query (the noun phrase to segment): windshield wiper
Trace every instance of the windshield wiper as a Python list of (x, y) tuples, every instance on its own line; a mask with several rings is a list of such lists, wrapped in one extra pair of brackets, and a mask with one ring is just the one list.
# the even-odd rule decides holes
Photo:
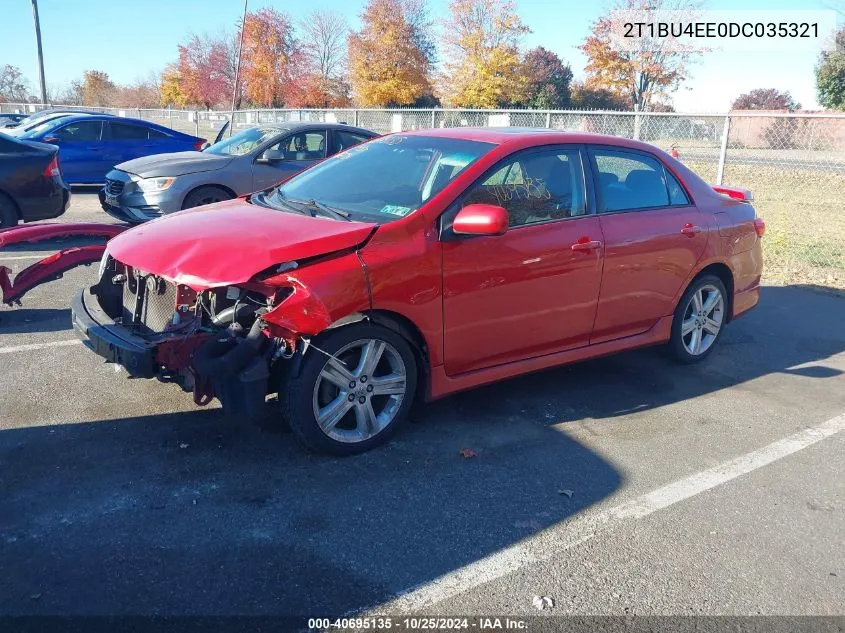
[[(290, 204), (288, 200), (277, 195), (277, 197), (281, 205), (272, 203), (269, 198), (264, 192), (260, 192), (251, 195), (249, 199), (253, 203), (266, 208), (283, 211), (290, 211), (299, 214), (304, 214), (305, 210)], [(313, 217), (313, 213), (308, 212), (309, 215)]]
[(315, 214), (314, 211), (322, 211), (324, 215), (326, 214), (337, 219), (351, 221), (349, 213), (344, 210), (329, 206), (314, 199), (306, 200), (291, 199), (286, 197), (281, 199), (287, 202), (291, 202), (311, 211), (312, 218)]

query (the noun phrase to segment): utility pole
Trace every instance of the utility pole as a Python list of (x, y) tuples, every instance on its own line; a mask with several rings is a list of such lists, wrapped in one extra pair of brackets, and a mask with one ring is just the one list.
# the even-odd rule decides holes
[(39, 68), (39, 82), (41, 103), (46, 105), (47, 101), (45, 78), (40, 27), (39, 17), (37, 4), (37, 0), (31, 0), (36, 34), (38, 60)]
[(247, 14), (247, 8), (248, 0), (244, 0), (244, 7), (243, 16), (241, 24), (241, 31), (239, 41), (233, 89), (231, 115), (229, 129), (229, 136), (233, 136), (234, 122), (234, 116), (238, 91), (239, 73), (241, 62), (241, 57), (245, 27), (245, 22)]

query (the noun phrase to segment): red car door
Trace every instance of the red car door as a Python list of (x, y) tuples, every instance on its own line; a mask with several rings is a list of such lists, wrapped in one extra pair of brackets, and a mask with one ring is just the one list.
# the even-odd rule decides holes
[[(444, 357), (447, 376), (588, 344), (595, 314), (601, 276), (602, 240), (599, 221), (587, 203), (583, 164), (586, 155), (577, 147), (522, 151), (503, 160), (478, 180), (444, 216), (442, 252), (444, 297)], [(504, 206), (509, 212), (509, 230), (502, 236), (467, 237), (450, 234), (448, 218), (464, 206), (480, 202)]]
[(597, 147), (589, 150), (598, 196), (599, 218), (604, 239), (604, 271), (591, 344), (645, 332), (661, 317), (671, 314), (674, 309), (673, 300), (703, 254), (713, 222), (712, 215), (697, 209), (679, 183), (657, 158), (645, 152)]

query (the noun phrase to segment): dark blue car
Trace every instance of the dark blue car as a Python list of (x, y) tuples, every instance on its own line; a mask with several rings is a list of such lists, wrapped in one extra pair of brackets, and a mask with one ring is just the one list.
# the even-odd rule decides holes
[(206, 140), (145, 121), (136, 119), (93, 114), (78, 114), (51, 120), (19, 136), (22, 139), (58, 145), (62, 172), (65, 181), (71, 184), (100, 184), (105, 182), (105, 175), (117, 164), (136, 158), (155, 154), (197, 150), (201, 149)]

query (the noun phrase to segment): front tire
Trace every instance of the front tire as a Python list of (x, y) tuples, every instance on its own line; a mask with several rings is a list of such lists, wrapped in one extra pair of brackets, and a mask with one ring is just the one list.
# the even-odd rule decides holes
[(719, 278), (713, 275), (705, 275), (694, 280), (681, 298), (674, 315), (669, 346), (677, 360), (686, 364), (690, 364), (702, 361), (712, 352), (724, 328), (727, 318), (728, 301), (725, 286)]
[(362, 322), (335, 330), (329, 330), (315, 339), (302, 360), (299, 375), (283, 377), (279, 390), (285, 416), (296, 436), (309, 450), (343, 456), (365, 452), (387, 441), (407, 417), (417, 388), (417, 369), (415, 356), (410, 344), (393, 330), (370, 322)]
[(213, 186), (203, 186), (191, 192), (186, 196), (182, 206), (182, 210), (233, 199), (233, 196), (227, 191), (219, 187)]

